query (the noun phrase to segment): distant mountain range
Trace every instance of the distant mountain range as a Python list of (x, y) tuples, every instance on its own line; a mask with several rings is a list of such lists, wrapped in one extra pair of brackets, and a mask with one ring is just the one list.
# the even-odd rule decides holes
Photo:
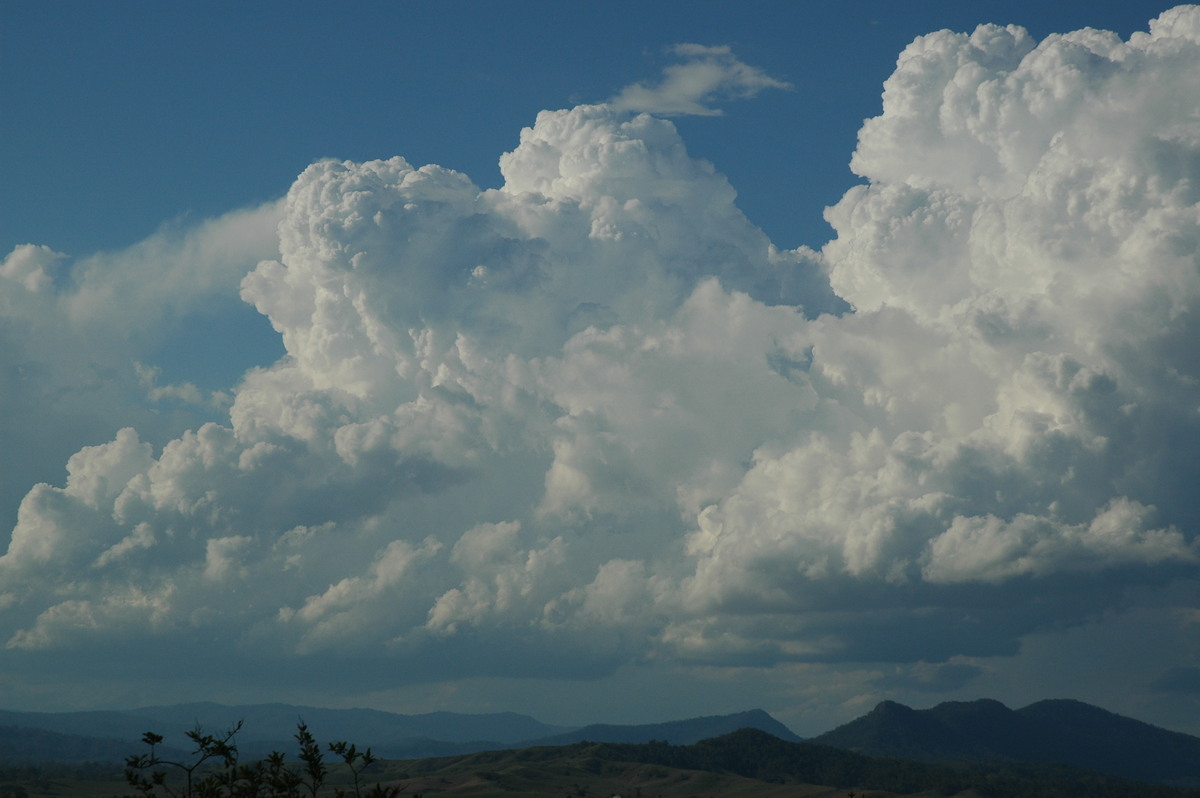
[[(127, 712), (32, 713), (0, 711), (0, 765), (36, 762), (122, 761), (125, 755), (141, 752), (140, 736), (147, 730), (164, 735), (168, 747), (187, 748), (184, 733), (198, 724), (208, 731), (220, 731), (245, 721), (237, 739), (244, 758), (258, 758), (273, 750), (293, 752), (296, 723), (303, 720), (321, 742), (344, 740), (371, 747), (379, 758), (412, 760), (508, 749), (563, 746), (588, 742), (624, 745), (652, 743), (687, 746), (745, 729), (755, 730), (756, 740), (794, 743), (801, 739), (763, 710), (645, 725), (593, 725), (575, 729), (546, 725), (530, 717), (513, 713), (463, 714), (447, 712), (407, 715), (361, 709), (335, 710), (277, 704), (238, 706), (203, 703), (141, 708)], [(996, 701), (948, 702), (927, 710), (915, 710), (894, 702), (883, 702), (868, 714), (807, 742), (861, 754), (926, 762), (1075, 767), (1145, 782), (1200, 788), (1200, 738), (1169, 731), (1076, 701), (1049, 699), (1015, 711)]]
[[(244, 722), (237, 739), (243, 757), (261, 757), (274, 750), (292, 752), (297, 723), (303, 721), (321, 741), (347, 740), (371, 749), (377, 756), (395, 759), (413, 759), (521, 747), (562, 745), (585, 740), (597, 742), (645, 742), (659, 740), (679, 745), (752, 727), (790, 741), (801, 739), (763, 710), (646, 725), (593, 725), (576, 729), (545, 724), (528, 716), (513, 713), (463, 714), (448, 712), (405, 715), (366, 709), (337, 710), (279, 704), (227, 706), (210, 702), (140, 708), (125, 712), (30, 713), (0, 710), (0, 764), (41, 760), (75, 762), (109, 759), (120, 761), (128, 754), (140, 752), (140, 739), (147, 730), (163, 735), (167, 746), (187, 748), (185, 733), (199, 725), (208, 732), (227, 730), (240, 721)], [(19, 746), (6, 745), (4, 741), (23, 737), (17, 730), (37, 730)], [(116, 745), (120, 747), (120, 756), (109, 755)]]
[(618, 725), (596, 724), (554, 735), (527, 741), (528, 746), (550, 746), (567, 745), (584, 741), (618, 743), (645, 743), (655, 739), (674, 745), (687, 745), (742, 729), (757, 729), (783, 740), (796, 742), (802, 739), (781, 723), (760, 708), (744, 712), (728, 715), (702, 717), (666, 723), (639, 725)]
[(865, 754), (932, 762), (1017, 762), (1043, 764), (1064, 764), (1142, 781), (1200, 787), (1200, 738), (1166, 730), (1074, 700), (1044, 700), (1014, 711), (997, 701), (985, 699), (971, 702), (947, 702), (926, 710), (917, 710), (885, 700), (866, 715), (809, 741)]

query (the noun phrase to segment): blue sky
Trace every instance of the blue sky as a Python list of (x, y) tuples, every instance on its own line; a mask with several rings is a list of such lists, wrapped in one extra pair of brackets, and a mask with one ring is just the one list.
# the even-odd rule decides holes
[(724, 118), (680, 121), (692, 153), (713, 160), (730, 177), (748, 214), (781, 246), (821, 245), (830, 233), (820, 215), (855, 179), (846, 166), (860, 121), (879, 112), (879, 90), (901, 49), (918, 35), (942, 28), (968, 31), (981, 21), (1021, 23), (1036, 36), (1088, 26), (1130, 34), (1165, 7), (1150, 3), (925, 2), (845, 4), (809, 2), (760, 2), (741, 10), (720, 2), (591, 4), (455, 2), (421, 3), (173, 3), (6, 3), (4, 7), (3, 98), (6, 119), (3, 152), (7, 178), (0, 233), (5, 248), (34, 241), (75, 255), (127, 246), (174, 218), (208, 216), (279, 196), (305, 164), (322, 157), (366, 159), (402, 154), (415, 164), (436, 163), (468, 173), (483, 188), (500, 184), (496, 161), (539, 110), (605, 100), (615, 89), (654, 74), (665, 64), (663, 48), (680, 41), (731, 44), (742, 59), (795, 85), (795, 90), (728, 107)]
[[(1017, 706), (1044, 697), (1076, 697), (1194, 734), (1200, 683), (1194, 448), (1195, 218), (1195, 17), (1182, 10), (1145, 35), (1165, 3), (607, 3), (0, 3), (0, 234), (4, 410), (0, 439), (0, 637), (5, 643), (0, 705), (30, 709), (255, 698), (412, 711), (525, 711), (551, 722), (648, 721), (762, 706), (803, 734), (818, 733), (889, 698), (917, 705), (987, 695)], [(682, 101), (713, 113), (677, 114)]]
[[(969, 30), (981, 21), (1018, 22), (1037, 36), (1089, 26), (1130, 34), (1166, 6), (1151, 3), (865, 2), (849, 14), (843, 4), (826, 2), (762, 2), (741, 10), (722, 2), (590, 4), (465, 2), (256, 3), (249, 9), (240, 3), (32, 3), (4, 1), (0, 76), (5, 128), (0, 144), (8, 188), (0, 198), (0, 251), (25, 243), (44, 244), (73, 257), (126, 247), (165, 227), (179, 226), (281, 196), (304, 165), (321, 158), (365, 160), (398, 154), (419, 165), (433, 162), (465, 173), (484, 189), (500, 185), (497, 155), (514, 147), (516, 134), (538, 111), (606, 100), (616, 89), (654, 74), (669, 61), (663, 49), (677, 42), (730, 44), (741, 58), (794, 87), (730, 106), (722, 116), (676, 119), (691, 154), (712, 161), (736, 186), (740, 206), (780, 247), (821, 246), (832, 234), (821, 213), (858, 179), (847, 166), (861, 120), (878, 113), (880, 87), (901, 51), (915, 36), (938, 29)], [(210, 346), (173, 347), (160, 366), (170, 375), (220, 389), (280, 353), (260, 318), (235, 307), (218, 321), (237, 321), (240, 348), (220, 337)]]

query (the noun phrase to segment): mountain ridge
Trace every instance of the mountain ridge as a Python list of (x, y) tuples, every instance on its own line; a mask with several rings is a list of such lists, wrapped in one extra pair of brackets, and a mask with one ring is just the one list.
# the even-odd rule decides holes
[[(762, 710), (643, 725), (598, 725), (576, 728), (547, 725), (529, 716), (511, 712), (478, 714), (442, 712), (407, 715), (370, 709), (328, 709), (276, 703), (232, 706), (209, 702), (142, 707), (126, 712), (111, 711), (50, 713), (0, 711), (0, 729), (27, 728), (62, 734), (58, 744), (42, 746), (42, 757), (49, 761), (79, 761), (73, 749), (88, 748), (83, 738), (123, 742), (131, 754), (139, 748), (142, 735), (148, 730), (163, 735), (169, 745), (187, 748), (185, 732), (198, 726), (210, 731), (221, 731), (243, 722), (236, 740), (244, 757), (259, 758), (275, 750), (292, 751), (297, 722), (304, 722), (322, 741), (350, 740), (384, 758), (411, 759), (562, 743), (550, 742), (582, 730), (594, 741), (633, 742), (666, 739), (676, 743), (693, 742), (749, 726), (798, 740), (796, 734)], [(0, 764), (6, 760), (0, 750)]]
[[(798, 795), (844, 795), (848, 789), (883, 798), (923, 795), (969, 795), (1007, 798), (1200, 798), (1200, 791), (1140, 783), (1064, 765), (951, 765), (875, 757), (808, 742), (788, 742), (756, 729), (744, 729), (689, 745), (672, 745), (660, 740), (639, 744), (593, 742), (477, 752), (463, 755), (407, 760), (384, 760), (373, 764), (370, 779), (412, 794), (440, 795), (446, 798), (505, 798), (550, 798), (647, 794), (660, 798), (794, 798)], [(96, 765), (0, 768), (0, 795), (109, 795), (121, 790), (120, 768)]]
[[(661, 723), (633, 725), (595, 724), (576, 728), (551, 726), (517, 713), (462, 714), (445, 711), (406, 716), (372, 709), (326, 709), (285, 704), (226, 705), (204, 702), (199, 703), (143, 707), (125, 712), (24, 713), (0, 710), (0, 741), (21, 739), (21, 746), (0, 746), (0, 764), (36, 761), (82, 762), (123, 748), (127, 755), (140, 751), (142, 734), (148, 730), (165, 735), (167, 745), (188, 748), (183, 734), (198, 724), (209, 731), (219, 731), (245, 721), (237, 739), (244, 758), (260, 758), (274, 750), (292, 752), (296, 722), (304, 721), (321, 741), (349, 740), (385, 759), (409, 760), (536, 747), (560, 747), (588, 741), (594, 743), (691, 745), (750, 727), (784, 743), (802, 739), (762, 709)], [(856, 753), (922, 762), (1064, 765), (1152, 783), (1200, 788), (1200, 738), (1164, 729), (1078, 701), (1050, 698), (1014, 711), (993, 698), (942, 703), (927, 709), (914, 709), (893, 701), (883, 701), (863, 716), (807, 741)], [(18, 729), (34, 729), (37, 733), (20, 736)]]
[(678, 721), (637, 725), (593, 724), (549, 737), (524, 741), (526, 746), (556, 746), (588, 741), (618, 743), (634, 743), (660, 740), (675, 745), (687, 745), (744, 728), (753, 728), (766, 732), (779, 739), (796, 742), (803, 739), (763, 710), (756, 709), (728, 715), (704, 716)]
[(129, 713), (153, 720), (211, 727), (227, 726), (239, 720), (246, 722), (240, 738), (247, 740), (262, 740), (278, 738), (281, 732), (288, 739), (300, 720), (331, 738), (376, 737), (389, 742), (407, 739), (429, 738), (451, 743), (463, 743), (486, 740), (505, 745), (520, 743), (524, 740), (563, 732), (570, 728), (545, 724), (529, 716), (511, 712), (489, 713), (459, 713), (444, 711), (415, 714), (395, 713), (366, 708), (334, 709), (276, 703), (225, 706), (211, 701), (187, 704), (141, 707)]
[(871, 712), (808, 741), (874, 756), (896, 757), (926, 762), (1022, 762), (1040, 764), (1060, 763), (1141, 781), (1200, 787), (1200, 738), (1164, 729), (1083, 702), (1066, 699), (1048, 699), (1014, 710), (991, 698), (974, 701), (947, 702), (920, 711), (892, 701), (880, 702)]

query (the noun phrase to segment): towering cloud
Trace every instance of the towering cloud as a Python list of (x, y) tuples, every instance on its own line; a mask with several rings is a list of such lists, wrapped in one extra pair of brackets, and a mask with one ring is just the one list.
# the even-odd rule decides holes
[[(215, 645), (245, 657), (292, 658), (309, 671), (348, 661), (392, 681), (473, 675), (595, 675), (643, 658), (717, 665), (810, 661), (918, 662), (1012, 653), (1023, 636), (1142, 601), (1170, 604), (1157, 585), (1197, 586), (1200, 368), (1196, 355), (1200, 238), (1200, 8), (1179, 7), (1127, 41), (1092, 29), (1035, 41), (1021, 28), (983, 25), (970, 35), (939, 31), (909, 45), (885, 86), (883, 114), (865, 123), (851, 165), (865, 179), (826, 214), (837, 236), (821, 250), (778, 251), (736, 207), (734, 190), (710, 164), (690, 158), (672, 123), (644, 113), (706, 113), (708, 98), (780, 85), (720, 48), (680, 47), (689, 61), (656, 88), (633, 87), (606, 104), (542, 113), (501, 162), (504, 187), (484, 192), (451, 169), (390, 161), (313, 163), (297, 180), (283, 204), (278, 260), (262, 260), (241, 282), (241, 296), (271, 320), (288, 352), (277, 364), (245, 374), (224, 424), (209, 423), (156, 447), (132, 427), (71, 457), (65, 487), (39, 484), (27, 493), (0, 569), (0, 633), (14, 662), (42, 663), (41, 652), (131, 650), (166, 645), (200, 659)], [(28, 248), (4, 261), (5, 290), (37, 292), (48, 284), (53, 254)], [(959, 686), (979, 670), (959, 663), (945, 680)]]

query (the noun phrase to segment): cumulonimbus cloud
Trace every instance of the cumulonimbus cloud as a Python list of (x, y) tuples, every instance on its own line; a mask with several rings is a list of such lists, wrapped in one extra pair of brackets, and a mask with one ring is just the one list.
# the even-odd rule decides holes
[[(725, 665), (786, 661), (936, 661), (1011, 652), (1028, 632), (1078, 622), (1122, 599), (1123, 588), (1196, 577), (1200, 366), (1194, 355), (1200, 294), (1200, 126), (1193, 86), (1200, 84), (1200, 8), (1173, 9), (1128, 41), (1091, 29), (1035, 41), (1021, 28), (986, 25), (967, 35), (941, 31), (913, 42), (885, 86), (883, 114), (864, 125), (852, 165), (866, 180), (827, 212), (837, 237), (821, 250), (780, 251), (735, 207), (733, 188), (706, 163), (691, 158), (670, 122), (624, 111), (703, 112), (709, 96), (779, 85), (720, 49), (694, 48), (659, 88), (624, 92), (610, 104), (542, 113), (501, 162), (505, 186), (481, 192), (464, 174), (402, 160), (314, 163), (297, 179), (284, 204), (277, 259), (263, 261), (242, 279), (241, 292), (280, 332), (287, 357), (244, 376), (225, 424), (208, 424), (151, 448), (133, 428), (71, 457), (66, 485), (30, 489), (0, 568), (0, 629), (11, 656), (88, 648), (104, 633), (134, 642), (216, 640), (238, 651), (355, 658), (418, 678), (550, 667), (583, 675), (644, 657)], [(50, 256), (24, 251), (0, 276), (29, 290)], [(960, 683), (979, 671), (960, 661), (930, 683)]]

